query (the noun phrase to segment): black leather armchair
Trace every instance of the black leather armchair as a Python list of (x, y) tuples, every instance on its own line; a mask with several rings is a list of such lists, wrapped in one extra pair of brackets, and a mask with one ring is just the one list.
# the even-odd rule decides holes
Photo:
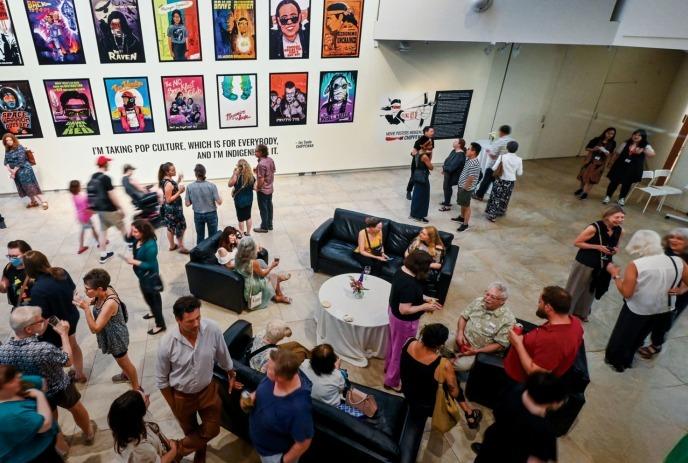
[[(361, 264), (355, 259), (353, 252), (357, 245), (358, 234), (365, 226), (365, 219), (368, 214), (337, 208), (332, 219), (328, 219), (313, 232), (310, 242), (310, 254), (311, 266), (313, 270), (332, 275), (336, 275), (344, 273), (356, 273), (362, 270)], [(421, 227), (396, 222), (386, 219), (382, 219), (384, 244), (385, 252), (391, 259), (383, 265), (381, 277), (389, 282), (403, 263), (404, 253), (413, 239), (419, 234)], [(444, 304), (458, 257), (459, 247), (452, 244), (454, 234), (441, 231), (439, 233), (447, 251), (436, 288), (436, 297)]]
[[(217, 233), (201, 242), (190, 251), (190, 260), (185, 266), (189, 288), (192, 295), (201, 299), (239, 313), (248, 308), (247, 303), (243, 297), (244, 289), (244, 279), (240, 274), (217, 263), (215, 255), (222, 231), (218, 231)], [(262, 249), (260, 257), (264, 259), (268, 258), (267, 250)]]
[[(514, 386), (514, 382), (505, 374), (502, 357), (496, 355), (480, 353), (477, 356), (466, 383), (466, 399), (494, 409), (507, 390)], [(561, 377), (569, 392), (568, 399), (564, 406), (555, 412), (549, 414), (547, 420), (557, 436), (563, 436), (569, 431), (586, 401), (584, 393), (590, 380), (584, 343), (582, 342), (573, 366)], [(537, 326), (522, 320), (517, 320), (523, 325), (526, 333)]]
[[(405, 398), (356, 384), (355, 387), (375, 396), (381, 415), (376, 426), (365, 423), (331, 406), (316, 400), (313, 401), (313, 410), (315, 433), (311, 446), (300, 461), (304, 462), (345, 461), (385, 463), (415, 463), (422, 437), (424, 423), (413, 422)], [(226, 330), (224, 336), (233, 359), (238, 381), (242, 382), (247, 390), (254, 390), (265, 376), (240, 362), (253, 336), (251, 324), (243, 320), (238, 320)], [(249, 432), (249, 417), (239, 408), (239, 394), (228, 394), (226, 373), (216, 369), (215, 380), (221, 382), (220, 395), (223, 404), (221, 418), (221, 425), (239, 437), (250, 441)]]

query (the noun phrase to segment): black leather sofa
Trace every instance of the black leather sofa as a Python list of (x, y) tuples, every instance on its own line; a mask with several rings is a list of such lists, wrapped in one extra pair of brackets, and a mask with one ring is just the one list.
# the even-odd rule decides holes
[[(190, 251), (190, 260), (185, 266), (189, 288), (192, 295), (198, 298), (239, 313), (248, 308), (247, 303), (243, 297), (244, 287), (244, 278), (235, 271), (218, 264), (215, 255), (222, 231), (219, 231), (212, 236), (204, 240)], [(268, 256), (267, 251), (263, 249), (259, 256), (267, 262)]]
[[(481, 353), (476, 356), (475, 364), (470, 371), (465, 389), (467, 399), (490, 408), (495, 408), (506, 391), (514, 384), (505, 373), (503, 363), (503, 357), (495, 355)], [(582, 343), (573, 365), (562, 377), (569, 393), (567, 401), (563, 407), (547, 416), (550, 425), (558, 437), (566, 435), (574, 424), (579, 413), (586, 402), (584, 393), (590, 381), (584, 342)], [(524, 327), (524, 333), (536, 327), (536, 325), (522, 320), (518, 320)]]
[[(320, 401), (313, 400), (313, 411), (315, 427), (315, 434), (311, 446), (300, 461), (305, 462), (350, 461), (358, 463), (399, 463), (415, 463), (422, 437), (424, 421), (412, 420), (405, 398), (360, 385), (355, 383), (355, 387), (375, 396), (381, 415), (378, 426), (374, 427)], [(265, 375), (252, 369), (240, 361), (253, 337), (251, 324), (244, 320), (238, 320), (225, 331), (224, 337), (234, 362), (238, 380), (250, 391), (254, 390)], [(226, 373), (216, 369), (215, 380), (220, 382), (220, 395), (222, 403), (221, 425), (234, 434), (250, 442), (248, 416), (239, 408), (239, 393), (228, 394)]]
[[(353, 252), (357, 245), (358, 234), (365, 226), (364, 222), (367, 214), (337, 208), (334, 213), (334, 217), (326, 221), (317, 228), (311, 236), (310, 245), (310, 256), (312, 270), (332, 275), (336, 275), (344, 273), (356, 273), (362, 270), (361, 264), (355, 259)], [(421, 227), (396, 222), (386, 219), (382, 219), (383, 227), (384, 249), (390, 260), (383, 265), (381, 278), (391, 281), (395, 273), (402, 266), (404, 253), (413, 239), (420, 233)], [(459, 253), (459, 247), (452, 244), (454, 234), (439, 231), (440, 236), (444, 243), (447, 251), (436, 288), (436, 296), (442, 304), (445, 301)]]

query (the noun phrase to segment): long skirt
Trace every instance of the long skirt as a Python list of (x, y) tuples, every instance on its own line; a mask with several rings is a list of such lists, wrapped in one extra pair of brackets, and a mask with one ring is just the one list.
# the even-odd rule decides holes
[[(420, 320), (408, 321), (398, 319), (392, 312), (390, 307), (388, 307), (389, 321), (389, 343), (384, 368), (385, 373), (384, 384), (389, 387), (398, 388), (400, 384), (400, 364), (401, 356), (404, 345), (409, 338), (416, 336)], [(419, 186), (416, 184), (413, 191)]]
[(515, 183), (514, 181), (505, 181), (500, 179), (496, 179), (493, 185), (491, 195), (490, 195), (486, 209), (486, 214), (488, 217), (493, 219), (505, 215), (514, 189)]
[(418, 183), (414, 183), (411, 207), (410, 216), (417, 219), (426, 218), (429, 210), (430, 194), (430, 185), (429, 182), (424, 184)]
[(565, 289), (571, 296), (571, 305), (570, 312), (580, 318), (587, 318), (590, 314), (592, 305), (594, 298), (594, 293), (590, 289), (591, 282), (594, 269), (574, 260), (571, 269)]
[(667, 316), (666, 313), (662, 313), (650, 315), (638, 315), (631, 311), (625, 303), (624, 303), (612, 332), (605, 351), (605, 361), (617, 369), (622, 370), (626, 368), (631, 368), (635, 353), (639, 347), (641, 347), (645, 339), (657, 322)]
[(31, 197), (42, 194), (33, 170), (30, 166), (22, 166), (17, 172), (14, 179), (17, 191), (21, 198), (28, 196)]

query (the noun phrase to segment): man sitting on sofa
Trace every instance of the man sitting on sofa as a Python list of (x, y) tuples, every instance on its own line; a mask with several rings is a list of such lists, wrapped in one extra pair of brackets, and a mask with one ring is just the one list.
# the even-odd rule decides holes
[(476, 298), (463, 312), (459, 318), (455, 337), (450, 337), (448, 348), (457, 354), (454, 364), (455, 369), (459, 371), (468, 371), (472, 367), (477, 353), (498, 353), (509, 347), (508, 332), (516, 322), (515, 317), (509, 308), (505, 305), (508, 297), (508, 290), (505, 284), (500, 282), (493, 282), (488, 287), (483, 297)]
[(255, 407), (249, 418), (250, 437), (263, 463), (296, 463), (309, 448), (314, 434), (314, 429), (310, 391), (311, 385), (305, 375), (299, 373), (299, 362), (297, 356), (290, 351), (278, 349), (270, 352), (267, 369), (267, 377), (263, 378), (253, 396)]
[(565, 374), (573, 364), (583, 340), (583, 329), (581, 323), (577, 317), (569, 316), (571, 297), (565, 289), (557, 286), (549, 286), (544, 288), (538, 302), (537, 316), (547, 320), (544, 324), (530, 331), (526, 335), (517, 334), (512, 328), (509, 332), (509, 340), (512, 346), (503, 362), (506, 373), (510, 379), (518, 383), (525, 383), (528, 376), (536, 372), (550, 372), (559, 377)]

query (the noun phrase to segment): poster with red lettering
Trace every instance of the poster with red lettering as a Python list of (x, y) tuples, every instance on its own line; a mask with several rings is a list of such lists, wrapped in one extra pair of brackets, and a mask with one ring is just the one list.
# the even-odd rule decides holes
[(197, 130), (203, 130), (207, 129), (207, 120), (204, 90), (204, 81), (202, 75), (195, 76), (165, 76), (161, 77), (167, 125), (168, 131)]
[(269, 37), (270, 59), (307, 59), (309, 55), (310, 21), (310, 0), (270, 0), (270, 26)]
[(11, 133), (20, 138), (42, 138), (42, 132), (29, 83), (28, 81), (0, 81), (0, 133)]
[(99, 135), (99, 128), (89, 79), (69, 79), (65, 80), (43, 80), (50, 108), (57, 137), (65, 137)]
[(217, 84), (219, 124), (220, 128), (253, 127), (258, 127), (256, 74), (244, 74), (240, 75), (216, 75)]

